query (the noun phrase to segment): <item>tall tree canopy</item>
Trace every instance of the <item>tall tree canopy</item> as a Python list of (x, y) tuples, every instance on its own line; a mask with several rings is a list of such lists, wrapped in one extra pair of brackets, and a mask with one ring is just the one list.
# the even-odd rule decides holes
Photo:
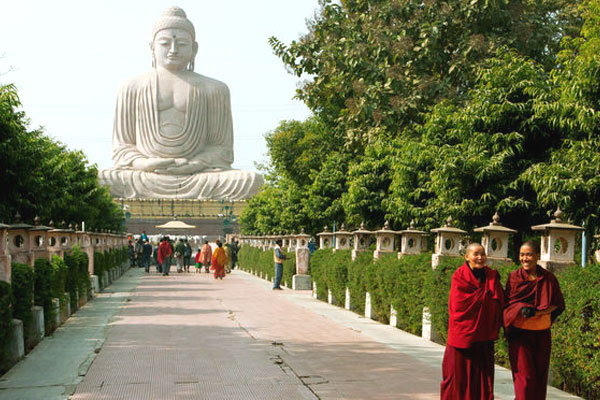
[(42, 130), (28, 130), (29, 123), (24, 112), (19, 110), (21, 105), (16, 89), (13, 85), (0, 85), (0, 171), (0, 185), (3, 189), (0, 194), (0, 221), (11, 222), (17, 212), (27, 221), (33, 221), (35, 216), (39, 216), (43, 222), (48, 223), (51, 219), (58, 223), (62, 221), (75, 224), (84, 220), (89, 228), (122, 230), (122, 213), (113, 202), (107, 190), (98, 184), (96, 167), (90, 165), (81, 151), (70, 151), (62, 144), (43, 134)]
[[(329, 223), (346, 221), (355, 226), (363, 220), (372, 228), (389, 218), (395, 228), (405, 227), (413, 218), (424, 228), (438, 227), (450, 214), (464, 229), (488, 223), (496, 210), (507, 225), (526, 231), (532, 224), (544, 222), (558, 205), (575, 221), (597, 232), (600, 197), (600, 153), (598, 108), (600, 104), (600, 0), (509, 0), (475, 1), (351, 0), (338, 2), (323, 0), (315, 18), (308, 23), (309, 33), (288, 45), (272, 37), (269, 43), (291, 73), (306, 79), (295, 94), (313, 110), (314, 118), (305, 122), (286, 122), (267, 136), (271, 161), (269, 173), (278, 188), (286, 181), (295, 183), (286, 187), (302, 200), (291, 217), (297, 226), (311, 227), (313, 233)], [(250, 202), (248, 213), (263, 214), (261, 207)], [(261, 232), (277, 232), (277, 225), (261, 226)], [(242, 223), (243, 229), (255, 229), (256, 225)]]

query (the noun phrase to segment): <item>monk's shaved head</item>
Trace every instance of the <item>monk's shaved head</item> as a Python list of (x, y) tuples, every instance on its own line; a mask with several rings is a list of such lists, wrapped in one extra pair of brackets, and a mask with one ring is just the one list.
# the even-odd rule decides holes
[(486, 255), (484, 247), (479, 243), (475, 242), (472, 243), (470, 243), (466, 248), (466, 254), (468, 254), (476, 250), (477, 249), (481, 249), (484, 255), (485, 253)]

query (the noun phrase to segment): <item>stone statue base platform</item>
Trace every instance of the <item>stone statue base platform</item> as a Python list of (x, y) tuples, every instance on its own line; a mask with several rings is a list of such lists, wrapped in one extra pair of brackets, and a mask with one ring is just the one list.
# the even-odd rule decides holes
[(154, 226), (163, 224), (173, 219), (174, 214), (180, 220), (197, 227), (192, 229), (179, 232), (168, 232), (172, 234), (193, 235), (206, 235), (209, 240), (219, 237), (223, 237), (224, 233), (238, 232), (239, 228), (236, 220), (246, 206), (246, 202), (242, 200), (236, 201), (214, 200), (168, 199), (131, 199), (117, 198), (112, 200), (124, 211), (126, 219), (126, 231), (137, 235), (143, 231), (150, 235), (165, 233), (163, 229)]
[(151, 198), (162, 199), (171, 199), (175, 198), (186, 199), (213, 200), (225, 199), (232, 200), (241, 200), (249, 198), (257, 194), (264, 181), (261, 175), (255, 172), (239, 170), (232, 170), (205, 172), (187, 175), (167, 175), (137, 170), (121, 169), (114, 168), (99, 171), (99, 181), (101, 185), (109, 186), (111, 195), (116, 198), (139, 199)]

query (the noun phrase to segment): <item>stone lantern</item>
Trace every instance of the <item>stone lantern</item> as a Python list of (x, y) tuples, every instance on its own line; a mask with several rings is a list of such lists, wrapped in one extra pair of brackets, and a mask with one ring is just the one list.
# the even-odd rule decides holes
[(353, 237), (353, 233), (346, 230), (344, 224), (342, 224), (339, 231), (334, 233), (335, 237), (335, 246), (334, 251), (341, 250), (347, 250), (351, 248), (351, 238)]
[(48, 235), (48, 231), (52, 230), (53, 228), (46, 226), (40, 224), (40, 219), (36, 216), (34, 219), (34, 226), (29, 229), (29, 238), (31, 257), (31, 266), (33, 266), (36, 259), (40, 258), (44, 258), (48, 259), (48, 250), (47, 245)]
[(296, 261), (296, 274), (292, 278), (292, 290), (311, 290), (311, 278), (308, 274), (309, 264), (309, 252), (308, 243), (311, 235), (306, 234), (303, 227), (301, 233), (296, 236), (297, 246), (295, 251)]
[(304, 248), (308, 249), (308, 244), (310, 237), (310, 235), (306, 234), (304, 228), (302, 228), (300, 234), (296, 235), (296, 249), (299, 249)]
[(318, 233), (316, 237), (319, 237), (319, 248), (321, 249), (325, 249), (333, 247), (333, 233), (328, 230), (328, 226), (325, 226), (323, 232)]
[(365, 229), (364, 222), (361, 222), (360, 228), (353, 232), (354, 240), (352, 254), (352, 260), (355, 260), (359, 252), (368, 251), (370, 236), (374, 233)]
[(8, 238), (8, 229), (9, 225), (4, 224), (0, 223), (0, 281), (11, 282), (11, 256), (7, 246)]
[(451, 216), (449, 217), (444, 227), (433, 229), (430, 231), (436, 233), (435, 246), (435, 251), (432, 255), (432, 267), (435, 268), (439, 263), (440, 257), (446, 256), (455, 257), (460, 257), (460, 244), (467, 232), (452, 226), (453, 221)]
[[(65, 250), (70, 250), (70, 233), (71, 233), (68, 229), (60, 228), (54, 228), (48, 231), (47, 232), (47, 245), (49, 256), (56, 255), (64, 259)], [(53, 223), (52, 221), (48, 224), (53, 227)]]
[(382, 255), (386, 253), (393, 253), (395, 250), (395, 237), (397, 234), (397, 232), (390, 229), (388, 220), (386, 221), (382, 229), (375, 231), (376, 237), (376, 249), (374, 252), (374, 258), (377, 259)]
[(283, 235), (283, 233), (281, 237), (282, 241), (282, 249), (285, 248), (289, 248), (290, 246), (290, 242), (291, 240), (290, 235)]
[(411, 220), (410, 224), (408, 229), (398, 232), (402, 235), (401, 238), (401, 250), (398, 254), (399, 258), (405, 255), (411, 255), (418, 254), (427, 250), (427, 244), (429, 233), (422, 231), (416, 229), (414, 220)]
[(530, 227), (533, 231), (542, 231), (541, 246), (541, 255), (539, 263), (542, 267), (551, 270), (556, 270), (566, 266), (574, 265), (575, 248), (576, 234), (584, 230), (582, 227), (569, 224), (567, 221), (562, 221), (563, 212), (558, 208), (554, 215), (555, 218), (549, 223)]
[(32, 225), (26, 224), (21, 221), (21, 217), (18, 212), (15, 216), (15, 223), (8, 226), (8, 249), (11, 254), (13, 262), (31, 265), (29, 231)]
[[(82, 231), (77, 230), (76, 232), (79, 238), (79, 241), (82, 251), (86, 253), (88, 257), (88, 271), (89, 275), (94, 275), (94, 247), (92, 243), (92, 238), (88, 232)], [(119, 242), (120, 244), (120, 239)]]
[(489, 265), (495, 265), (505, 263), (512, 263), (512, 260), (508, 256), (508, 246), (509, 234), (515, 234), (517, 231), (503, 226), (500, 222), (500, 218), (497, 212), (496, 212), (491, 223), (487, 226), (474, 229), (475, 232), (483, 232), (481, 243), (486, 253)]

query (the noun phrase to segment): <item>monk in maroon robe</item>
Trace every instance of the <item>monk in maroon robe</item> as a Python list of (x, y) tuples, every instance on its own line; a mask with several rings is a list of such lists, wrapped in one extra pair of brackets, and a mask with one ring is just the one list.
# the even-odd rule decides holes
[(472, 243), (467, 247), (466, 262), (453, 273), (449, 301), (449, 319), (448, 338), (442, 366), (443, 380), (441, 384), (441, 400), (493, 400), (494, 372), (494, 342), (498, 337), (504, 305), (504, 296), (498, 272), (485, 266), (487, 259), (484, 248), (479, 243)]
[(542, 400), (546, 398), (547, 385), (551, 346), (551, 325), (557, 316), (564, 311), (565, 305), (558, 281), (552, 273), (537, 265), (540, 251), (537, 243), (529, 241), (521, 245), (519, 257), (522, 267), (510, 273), (505, 288), (507, 306), (504, 312), (504, 324), (509, 346), (509, 357), (513, 377), (516, 400)]

